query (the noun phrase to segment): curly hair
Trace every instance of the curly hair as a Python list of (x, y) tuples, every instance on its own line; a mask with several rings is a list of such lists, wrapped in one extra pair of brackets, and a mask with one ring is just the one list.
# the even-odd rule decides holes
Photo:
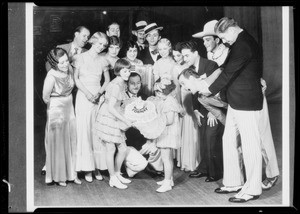
[(51, 67), (51, 68), (56, 70), (58, 69), (57, 65), (59, 62), (59, 58), (60, 58), (66, 54), (68, 56), (67, 52), (64, 49), (60, 48), (55, 48), (53, 49), (49, 52), (47, 56), (47, 60), (49, 63)]
[[(171, 83), (168, 85), (164, 85), (165, 87), (166, 88), (162, 89), (162, 93), (167, 96), (168, 95), (173, 91), (175, 90), (176, 86), (173, 80), (170, 80)], [(155, 83), (160, 83), (162, 80), (160, 77)]]

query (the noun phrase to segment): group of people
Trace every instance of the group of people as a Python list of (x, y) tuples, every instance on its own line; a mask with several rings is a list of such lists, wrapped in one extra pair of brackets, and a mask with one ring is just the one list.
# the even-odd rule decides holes
[[(66, 181), (73, 181), (77, 184), (83, 183), (77, 174), (83, 172), (86, 181), (91, 183), (94, 179), (103, 180), (100, 170), (109, 170), (109, 186), (125, 190), (131, 182), (130, 178), (143, 170), (165, 178), (157, 183), (160, 187), (156, 191), (160, 193), (170, 191), (174, 186), (173, 170), (174, 164), (185, 172), (190, 172), (189, 177), (194, 178), (206, 177), (205, 182), (213, 182), (223, 178), (223, 186), (214, 191), (220, 194), (236, 192), (228, 201), (235, 202), (244, 202), (258, 198), (263, 189), (270, 189), (277, 182), (279, 173), (276, 155), (269, 121), (268, 108), (265, 96), (266, 84), (262, 77), (262, 57), (260, 47), (251, 35), (237, 25), (236, 20), (225, 17), (218, 21), (213, 20), (205, 24), (202, 32), (191, 35), (195, 38), (202, 39), (207, 52), (207, 58), (199, 56), (197, 43), (193, 40), (181, 42), (172, 45), (169, 39), (160, 37), (163, 28), (154, 23), (149, 24), (145, 21), (137, 22), (132, 32), (137, 41), (130, 40), (123, 44), (120, 38), (120, 25), (115, 22), (108, 26), (106, 33), (96, 31), (90, 38), (90, 30), (82, 25), (76, 29), (72, 43), (57, 46), (48, 53), (46, 64), (47, 75), (44, 82), (43, 99), (47, 106), (47, 118), (45, 138), (46, 162), (42, 172), (46, 175), (46, 183), (56, 183), (61, 186), (67, 186)], [(124, 106), (139, 98), (153, 102), (159, 115), (164, 118), (165, 124), (162, 134), (155, 139), (148, 139), (136, 128), (136, 121), (124, 117)], [(262, 180), (262, 156), (266, 165), (266, 179)], [(90, 48), (85, 49), (88, 42)]]

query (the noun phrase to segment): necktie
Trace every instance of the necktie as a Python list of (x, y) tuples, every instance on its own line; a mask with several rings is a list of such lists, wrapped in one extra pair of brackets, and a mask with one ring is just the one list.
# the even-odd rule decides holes
[(78, 48), (74, 48), (74, 54), (73, 55), (79, 54), (78, 53)]
[(150, 52), (154, 55), (158, 54), (158, 53), (157, 49), (154, 50)]

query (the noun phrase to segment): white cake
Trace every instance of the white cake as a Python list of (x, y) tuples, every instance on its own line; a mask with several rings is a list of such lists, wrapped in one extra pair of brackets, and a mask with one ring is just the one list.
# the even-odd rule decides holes
[(157, 116), (155, 106), (152, 102), (148, 101), (144, 101), (140, 98), (137, 99), (125, 107), (125, 117), (131, 120), (133, 120), (137, 122), (140, 122), (145, 123), (155, 119)]

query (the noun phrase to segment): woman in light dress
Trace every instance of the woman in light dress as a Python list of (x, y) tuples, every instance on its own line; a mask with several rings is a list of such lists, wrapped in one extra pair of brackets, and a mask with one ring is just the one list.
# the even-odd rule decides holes
[[(198, 126), (195, 120), (193, 112), (192, 97), (192, 93), (186, 90), (181, 89), (181, 94), (182, 106), (185, 111), (185, 115), (183, 116), (182, 121), (181, 134), (182, 144), (181, 148), (177, 150), (177, 154), (176, 156), (177, 162), (177, 166), (181, 168), (181, 170), (190, 171), (194, 171), (199, 164), (201, 160), (200, 153), (200, 131)], [(183, 57), (180, 51), (180, 43), (177, 43), (173, 48), (172, 52), (173, 54), (173, 58), (178, 65), (181, 66), (181, 72), (185, 68), (184, 64)]]
[(60, 48), (55, 48), (48, 53), (47, 60), (51, 66), (51, 67), (45, 79), (43, 89), (43, 99), (47, 106), (47, 121), (45, 131), (46, 164), (46, 183), (50, 185), (53, 181), (57, 183), (61, 186), (67, 186), (66, 181), (73, 181), (78, 184), (80, 184), (75, 171), (75, 158), (74, 160), (76, 149), (76, 123), (71, 93), (74, 86), (73, 73), (69, 63), (68, 56), (65, 50)]
[[(99, 55), (107, 46), (108, 42), (107, 36), (101, 32), (95, 32), (88, 42), (91, 44), (91, 48), (87, 51), (74, 57), (73, 64), (75, 70), (74, 76), (76, 85), (78, 89), (76, 100), (75, 110), (77, 123), (77, 142), (76, 165), (76, 172), (83, 171), (85, 172), (85, 179), (88, 183), (93, 181), (92, 173), (93, 171), (97, 180), (104, 180), (98, 169), (103, 170), (107, 169), (105, 159), (105, 147), (103, 143), (98, 141), (98, 140), (95, 136), (94, 129), (95, 117), (98, 99), (104, 92), (110, 80), (107, 62), (104, 57)], [(103, 73), (105, 80), (102, 86), (99, 84)]]

